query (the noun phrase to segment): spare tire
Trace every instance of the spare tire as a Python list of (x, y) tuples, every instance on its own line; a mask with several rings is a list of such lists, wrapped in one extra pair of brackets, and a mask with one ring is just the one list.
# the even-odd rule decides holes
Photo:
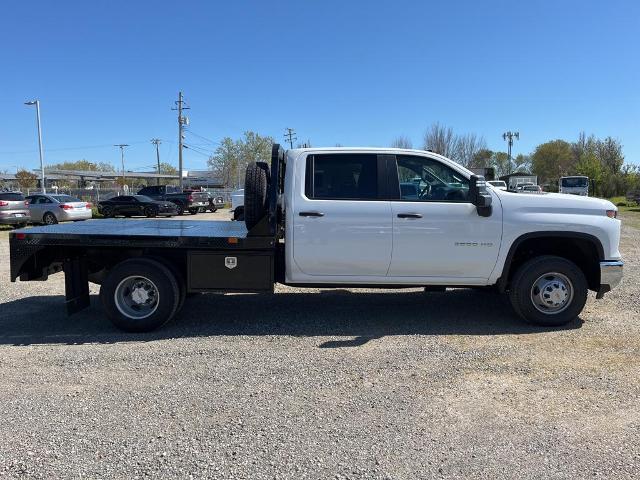
[(265, 162), (252, 162), (247, 165), (245, 178), (244, 201), (244, 218), (247, 229), (250, 230), (267, 214), (268, 208), (268, 191), (269, 165)]

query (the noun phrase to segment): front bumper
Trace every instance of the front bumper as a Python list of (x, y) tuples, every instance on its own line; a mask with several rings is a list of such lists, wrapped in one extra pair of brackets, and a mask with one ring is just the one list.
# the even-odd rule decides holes
[(623, 275), (623, 261), (602, 261), (600, 264), (600, 288), (597, 294), (596, 298), (602, 298), (604, 294), (610, 291), (614, 288), (621, 282)]

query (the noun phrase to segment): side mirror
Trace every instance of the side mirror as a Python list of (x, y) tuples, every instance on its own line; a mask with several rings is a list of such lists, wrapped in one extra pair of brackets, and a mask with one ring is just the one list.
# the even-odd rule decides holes
[(489, 217), (492, 213), (492, 195), (487, 191), (484, 176), (474, 175), (470, 176), (469, 197), (470, 201), (477, 207), (477, 211), (480, 216)]

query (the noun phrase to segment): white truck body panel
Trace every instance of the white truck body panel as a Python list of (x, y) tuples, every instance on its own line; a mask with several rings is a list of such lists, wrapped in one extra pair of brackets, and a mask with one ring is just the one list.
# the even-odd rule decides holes
[[(571, 232), (596, 237), (601, 243), (606, 260), (620, 260), (619, 246), (620, 220), (607, 217), (606, 210), (617, 210), (612, 203), (605, 200), (556, 194), (537, 194), (517, 193), (488, 188), (493, 200), (491, 217), (480, 217), (472, 203), (402, 201), (316, 200), (305, 197), (305, 177), (307, 154), (345, 153), (367, 153), (422, 156), (440, 161), (468, 178), (472, 175), (470, 171), (439, 155), (429, 152), (414, 150), (358, 148), (290, 149), (286, 156), (286, 172), (284, 196), (281, 200), (285, 214), (285, 276), (288, 283), (307, 284), (458, 285), (494, 285), (500, 278), (511, 247), (523, 235), (547, 232)], [(323, 217), (300, 217), (302, 210), (323, 212)], [(423, 218), (397, 218), (399, 212), (419, 213)]]

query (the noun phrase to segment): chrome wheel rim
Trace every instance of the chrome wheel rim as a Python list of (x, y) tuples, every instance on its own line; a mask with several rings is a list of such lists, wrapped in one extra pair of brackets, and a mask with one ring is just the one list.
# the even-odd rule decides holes
[(560, 273), (554, 272), (550, 272), (540, 276), (532, 285), (530, 296), (534, 306), (539, 312), (550, 315), (559, 313), (565, 310), (570, 305), (573, 298), (574, 289), (572, 284), (568, 277)]
[(45, 224), (50, 225), (57, 223), (55, 217), (51, 214), (47, 214), (45, 217)]
[(121, 314), (131, 319), (140, 320), (148, 317), (154, 313), (157, 309), (159, 304), (159, 292), (157, 287), (150, 279), (140, 276), (130, 276), (123, 279), (117, 286), (115, 290), (114, 297), (115, 305)]

